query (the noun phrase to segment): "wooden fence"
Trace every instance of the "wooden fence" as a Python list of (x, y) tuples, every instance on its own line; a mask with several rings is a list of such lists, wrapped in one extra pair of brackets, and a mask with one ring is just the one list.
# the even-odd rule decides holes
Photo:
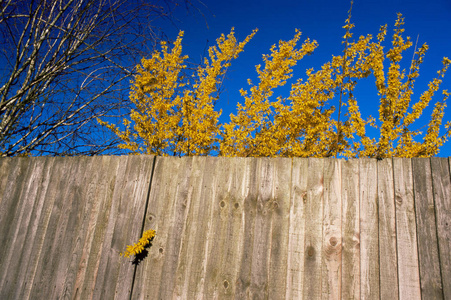
[[(355, 160), (321, 159), (189, 157), (184, 158), (143, 156), (54, 158), (0, 158), (0, 299), (260, 299), (451, 299), (451, 198), (450, 167), (448, 158), (416, 159)], [(157, 234), (145, 258), (137, 265), (119, 255), (147, 229), (155, 229)]]

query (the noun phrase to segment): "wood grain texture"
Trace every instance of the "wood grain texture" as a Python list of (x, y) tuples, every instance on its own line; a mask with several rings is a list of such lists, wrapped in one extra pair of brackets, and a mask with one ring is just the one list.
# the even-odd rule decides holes
[(342, 213), (342, 198), (341, 165), (342, 161), (334, 159), (328, 159), (324, 161), (324, 202), (323, 215), (322, 260), (322, 299), (341, 299), (341, 288), (342, 284), (341, 280), (342, 250), (342, 221), (341, 217)]
[(289, 217), (290, 213), (291, 183), (291, 159), (285, 158), (270, 159), (272, 166), (272, 186), (269, 192), (270, 201), (267, 206), (266, 212), (270, 217), (270, 245), (269, 243), (270, 253), (269, 277), (268, 284), (269, 284), (268, 297), (272, 299), (280, 298), (284, 296), (286, 287), (287, 259), (290, 221)]
[[(3, 198), (2, 204), (12, 203), (8, 199), (14, 200), (14, 214), (8, 215), (10, 226), (5, 226), (14, 232), (7, 234), (12, 240), (7, 241), (8, 249), (3, 257), (8, 265), (2, 265), (2, 269), (7, 271), (2, 278), (1, 299), (51, 299), (72, 298), (76, 299), (97, 298), (122, 298), (130, 293), (134, 267), (117, 255), (125, 246), (125, 239), (136, 239), (140, 233), (147, 193), (150, 170), (153, 160), (148, 157), (124, 157), (120, 158), (102, 157), (91, 158), (81, 157), (79, 158), (39, 158), (16, 160), (22, 165), (11, 174), (11, 179), (22, 184), (11, 185), (19, 189), (8, 189), (8, 197)], [(122, 202), (123, 211), (110, 212), (108, 207), (103, 207), (105, 200), (114, 206), (113, 202)], [(116, 177), (117, 173), (109, 167), (111, 160), (123, 165), (122, 174)], [(108, 230), (101, 230), (109, 223), (114, 234), (108, 235)], [(109, 238), (116, 236), (119, 242), (107, 244)], [(112, 258), (103, 263), (101, 259)], [(111, 188), (117, 192), (111, 194)], [(124, 219), (122, 223), (116, 221)], [(93, 293), (97, 284), (97, 291)], [(108, 185), (113, 181), (114, 185)], [(2, 220), (6, 220), (2, 214)]]
[[(184, 218), (183, 227), (174, 241), (181, 241), (174, 264), (178, 265), (173, 275), (175, 283), (172, 291), (168, 291), (167, 285), (159, 286), (158, 283), (166, 280), (155, 280), (145, 277), (148, 273), (147, 268), (158, 269), (158, 260), (150, 261), (144, 265), (143, 272), (138, 271), (135, 287), (145, 282), (155, 283), (149, 288), (143, 286), (145, 298), (153, 298), (152, 292), (171, 297), (192, 298), (232, 297), (238, 295), (257, 297), (267, 294), (277, 297), (285, 292), (287, 258), (291, 171), (289, 158), (275, 160), (200, 158), (194, 158), (186, 170), (180, 179), (189, 178), (180, 190), (186, 191), (178, 196), (183, 196), (187, 214)], [(150, 206), (146, 220), (154, 220), (152, 216), (165, 213), (157, 212), (156, 205), (161, 202), (152, 203), (153, 199), (163, 197), (160, 180), (169, 184), (177, 182), (176, 178), (168, 176), (174, 175), (174, 167), (160, 168), (160, 158), (157, 162), (156, 175), (151, 191)], [(162, 242), (161, 236), (165, 237), (167, 230), (158, 229), (159, 234), (155, 240), (156, 245)], [(171, 209), (162, 221), (174, 219), (173, 215), (177, 210)], [(163, 158), (161, 164), (180, 162), (170, 158)], [(169, 275), (163, 266), (161, 278)], [(177, 189), (166, 185), (165, 192)], [(164, 248), (160, 245), (157, 252), (164, 254)], [(142, 294), (134, 293), (132, 297), (141, 298)], [(159, 224), (154, 224), (154, 228), (160, 228)], [(174, 203), (183, 201), (174, 199)]]
[(289, 223), (289, 234), (287, 260), (286, 290), (285, 299), (302, 299), (303, 293), (304, 254), (305, 234), (305, 204), (307, 200), (308, 159), (302, 158), (293, 158), (291, 168), (292, 175), (291, 178), (291, 183)]
[(359, 176), (359, 160), (349, 160), (342, 163), (342, 234), (343, 238), (342, 253), (342, 299), (360, 299), (360, 230), (359, 191), (360, 187)]
[(0, 158), (0, 203), (3, 199), (3, 195), (7, 185), (9, 175), (12, 169), (11, 164), (15, 162), (16, 161), (8, 158)]
[(182, 231), (178, 237), (181, 241), (180, 250), (180, 255), (178, 259), (175, 280), (174, 296), (184, 299), (192, 299), (197, 297), (205, 279), (205, 274), (206, 270), (205, 265), (202, 260), (207, 254), (205, 250), (205, 241), (208, 231), (209, 212), (211, 205), (211, 198), (207, 200), (202, 194), (202, 190), (208, 190), (207, 186), (211, 186), (209, 180), (214, 177), (215, 164), (210, 162), (208, 170), (205, 166), (206, 162), (206, 157), (193, 157), (189, 178), (187, 194), (182, 196), (186, 199), (179, 199), (184, 201), (186, 208), (186, 218), (184, 222)]
[[(244, 209), (242, 217), (242, 225), (244, 229), (242, 240), (242, 244), (243, 250), (240, 254), (236, 283), (235, 298), (248, 298), (253, 291), (255, 294), (255, 285), (257, 284), (255, 276), (252, 276), (252, 254), (254, 250), (255, 217), (257, 213), (257, 202), (256, 202), (258, 190), (257, 171), (257, 160), (253, 158), (246, 158), (245, 163), (246, 167), (243, 173), (244, 177), (243, 179), (244, 183), (242, 193), (241, 193), (243, 209)], [(211, 261), (210, 266), (215, 265)]]
[(321, 299), (322, 293), (320, 284), (322, 273), (322, 227), (324, 191), (324, 178), (323, 169), (324, 159), (315, 159), (311, 158), (308, 162), (308, 168), (307, 193), (304, 205), (305, 211), (305, 228), (304, 257), (303, 284), (303, 299)]
[[(373, 159), (345, 160), (312, 158), (238, 158), (206, 157), (101, 156), (65, 158), (0, 158), (0, 299), (275, 299), (449, 299), (451, 292), (451, 184), (449, 159)], [(136, 242), (144, 230), (155, 229), (157, 234), (144, 259), (137, 265), (132, 263), (134, 259), (118, 256), (128, 245)]]
[(393, 171), (393, 164), (392, 159), (385, 159), (378, 162), (377, 166), (378, 177), (377, 175), (378, 191), (379, 219), (379, 254), (380, 276), (380, 299), (399, 299), (398, 268), (397, 244), (396, 235), (396, 214), (394, 196)]
[(86, 222), (86, 231), (84, 239), (81, 241), (82, 247), (81, 256), (79, 262), (79, 268), (76, 274), (74, 289), (74, 298), (79, 299), (84, 299), (93, 298), (97, 275), (99, 279), (103, 277), (98, 272), (102, 253), (101, 251), (104, 243), (104, 239), (106, 232), (106, 225), (109, 219), (111, 210), (117, 174), (119, 168), (120, 160), (110, 156), (95, 158), (91, 163), (92, 167), (91, 177), (87, 186), (87, 190), (85, 195), (91, 204), (87, 209), (84, 214)]
[(437, 232), (432, 182), (430, 159), (424, 158), (412, 158), (412, 171), (414, 184), (415, 204), (415, 211), (417, 227), (418, 250), (421, 290), (423, 299), (443, 299), (443, 290), (441, 277), (437, 236)]
[(379, 237), (377, 185), (377, 160), (373, 159), (363, 159), (359, 159), (360, 205), (359, 212), (360, 210), (360, 295), (361, 299), (379, 299), (380, 295), (379, 286)]
[(398, 264), (399, 296), (400, 299), (421, 299), (419, 268), (416, 231), (414, 193), (411, 159), (393, 158), (394, 178), (395, 201), (396, 213), (396, 232), (397, 242)]
[(270, 214), (267, 213), (272, 201), (271, 193), (274, 176), (272, 167), (268, 159), (260, 159), (255, 161), (256, 165), (256, 170), (253, 182), (251, 186), (250, 192), (246, 200), (245, 205), (250, 209), (245, 211), (250, 213), (248, 216), (249, 224), (252, 229), (250, 235), (250, 248), (246, 258), (241, 261), (241, 265), (249, 265), (250, 269), (250, 284), (247, 296), (253, 299), (262, 299), (269, 291), (268, 277), (270, 264), (270, 236)]
[(12, 172), (7, 177), (7, 181), (0, 205), (0, 246), (0, 270), (0, 298), (10, 299), (17, 298), (22, 286), (27, 285), (27, 272), (28, 262), (33, 244), (27, 242), (33, 242), (28, 235), (30, 231), (34, 230), (34, 220), (33, 211), (35, 207), (39, 209), (43, 199), (36, 199), (39, 193), (39, 185), (44, 186), (45, 183), (40, 184), (43, 176), (44, 160), (32, 160), (27, 158), (23, 158), (15, 161), (11, 161)]
[(149, 257), (138, 267), (134, 287), (134, 292), (132, 295), (134, 299), (172, 299), (175, 287), (177, 266), (180, 253), (181, 244), (180, 235), (182, 233), (187, 214), (187, 200), (191, 168), (193, 159), (181, 159), (177, 157), (158, 157), (156, 160), (154, 174), (151, 187), (148, 208), (145, 221), (144, 230), (155, 229), (157, 235), (153, 244), (149, 251)]
[[(218, 160), (218, 173), (211, 187), (211, 193), (215, 200), (212, 202), (213, 206), (211, 213), (211, 218), (214, 222), (209, 228), (209, 233), (204, 243), (208, 246), (208, 270), (216, 270), (217, 277), (212, 277), (206, 276), (208, 284), (206, 290), (211, 292), (206, 296), (213, 297), (218, 297), (227, 299), (239, 294), (246, 294), (248, 285), (242, 285), (243, 274), (240, 273), (243, 258), (246, 251), (244, 247), (245, 243), (245, 200), (249, 190), (250, 170), (252, 159), (243, 158), (239, 159), (228, 158)], [(245, 264), (248, 271), (251, 266), (248, 260)], [(224, 233), (224, 238), (221, 238), (221, 229)], [(222, 259), (218, 266), (218, 256)]]
[(103, 243), (100, 249), (100, 256), (98, 272), (96, 278), (96, 283), (94, 287), (93, 297), (97, 299), (103, 298), (106, 299), (124, 299), (129, 296), (135, 267), (130, 263), (130, 260), (119, 256), (119, 253), (125, 251), (126, 245), (137, 242), (142, 233), (142, 224), (145, 212), (145, 204), (147, 200), (149, 185), (152, 169), (153, 157), (145, 156), (129, 156), (120, 161), (117, 170), (108, 218), (104, 223), (105, 231)]
[(431, 162), (432, 180), (435, 206), (436, 216), (436, 221), (439, 255), (440, 267), (444, 299), (451, 299), (451, 189), (449, 159), (447, 158), (431, 158)]

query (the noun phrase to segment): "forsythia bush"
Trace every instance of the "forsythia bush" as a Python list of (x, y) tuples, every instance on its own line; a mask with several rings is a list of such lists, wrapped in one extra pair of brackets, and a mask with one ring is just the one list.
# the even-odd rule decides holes
[[(222, 35), (208, 51), (208, 58), (190, 75), (185, 63), (187, 56), (182, 56), (182, 31), (170, 50), (166, 42), (161, 43), (161, 51), (155, 51), (149, 59), (142, 59), (133, 82), (130, 97), (135, 107), (123, 121), (125, 130), (121, 130), (115, 125), (99, 120), (122, 139), (121, 148), (137, 153), (161, 155), (199, 155), (218, 154), (222, 156), (253, 156), (324, 157), (337, 155), (348, 157), (426, 157), (436, 155), (451, 133), (449, 123), (442, 126), (445, 104), (450, 93), (444, 89), (442, 99), (435, 102), (430, 121), (425, 132), (412, 129), (412, 125), (420, 116), (437, 92), (451, 60), (445, 57), (436, 78), (431, 81), (427, 90), (412, 105), (412, 97), (415, 80), (419, 75), (419, 67), (428, 48), (426, 44), (417, 49), (409, 70), (401, 70), (400, 62), (404, 51), (413, 46), (410, 37), (403, 38), (403, 17), (398, 13), (390, 49), (386, 50), (383, 45), (387, 34), (387, 26), (382, 26), (376, 38), (369, 34), (352, 42), (351, 10), (344, 26), (346, 33), (343, 39), (344, 50), (342, 56), (334, 56), (318, 70), (308, 69), (305, 80), (300, 79), (292, 85), (288, 98), (272, 99), (274, 89), (285, 84), (292, 75), (292, 67), (306, 55), (311, 54), (318, 45), (316, 41), (305, 40), (298, 48), (301, 33), (297, 31), (293, 39), (272, 46), (269, 54), (263, 56), (264, 66), (256, 65), (259, 81), (255, 84), (248, 80), (249, 90), (240, 90), (245, 102), (238, 105), (236, 115), (231, 114), (229, 124), (219, 124), (218, 119), (221, 113), (215, 107), (223, 77), (232, 60), (236, 58), (256, 32), (256, 29), (240, 43), (235, 40), (233, 28), (227, 37)], [(362, 118), (357, 100), (353, 93), (359, 80), (373, 74), (380, 102), (377, 121), (374, 117)], [(367, 136), (367, 126), (379, 129), (380, 135), (378, 139)], [(445, 127), (445, 133), (440, 135), (441, 127)]]

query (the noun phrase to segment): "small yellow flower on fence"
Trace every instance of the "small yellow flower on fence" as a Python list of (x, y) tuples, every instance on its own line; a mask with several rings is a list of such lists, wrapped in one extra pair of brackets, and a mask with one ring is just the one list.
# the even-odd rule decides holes
[(124, 253), (120, 253), (121, 256), (128, 257), (139, 254), (148, 246), (155, 236), (156, 235), (156, 231), (151, 229), (144, 232), (138, 243), (132, 245), (128, 245), (126, 250)]

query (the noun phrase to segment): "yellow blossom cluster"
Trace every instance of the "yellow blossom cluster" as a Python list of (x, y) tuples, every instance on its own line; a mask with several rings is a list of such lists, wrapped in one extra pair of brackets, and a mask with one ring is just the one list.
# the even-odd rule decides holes
[(219, 97), (219, 89), (224, 75), (232, 59), (236, 58), (256, 32), (256, 29), (240, 43), (235, 39), (233, 27), (227, 37), (223, 35), (217, 39), (217, 45), (208, 49), (209, 58), (205, 58), (203, 65), (199, 66), (196, 72), (190, 76), (184, 71), (188, 71), (184, 63), (188, 56), (182, 56), (182, 44), (183, 31), (180, 32), (171, 50), (166, 42), (161, 42), (161, 51), (154, 51), (150, 59), (142, 58), (141, 65), (137, 65), (137, 74), (132, 82), (130, 98), (135, 107), (130, 113), (130, 119), (125, 118), (123, 122), (126, 130), (121, 130), (115, 125), (99, 120), (99, 122), (114, 132), (122, 141), (120, 148), (130, 150), (134, 153), (140, 153), (158, 155), (206, 155), (215, 149), (214, 143), (218, 141), (219, 128), (218, 119), (221, 112), (214, 109), (215, 102)]
[(191, 90), (184, 90), (182, 110), (183, 121), (178, 135), (183, 137), (177, 146), (176, 152), (188, 155), (208, 155), (214, 148), (213, 143), (217, 142), (220, 131), (218, 121), (221, 111), (215, 111), (214, 105), (219, 96), (219, 87), (222, 83), (222, 79), (232, 59), (236, 59), (246, 45), (257, 31), (255, 29), (243, 42), (237, 43), (233, 28), (227, 38), (223, 35), (217, 39), (217, 46), (210, 47), (209, 52), (209, 59), (205, 58), (203, 66), (199, 66), (197, 70), (197, 79), (193, 85)]
[(144, 250), (146, 246), (148, 246), (155, 236), (156, 234), (155, 230), (149, 229), (151, 230), (144, 231), (143, 236), (139, 239), (138, 243), (136, 243), (132, 245), (128, 245), (125, 252), (124, 253), (120, 253), (121, 256), (128, 257), (139, 254)]
[(251, 87), (249, 92), (241, 90), (241, 94), (245, 99), (245, 105), (238, 104), (238, 113), (236, 116), (232, 114), (230, 123), (224, 125), (223, 137), (220, 150), (221, 155), (228, 156), (277, 156), (279, 149), (283, 145), (279, 142), (282, 140), (279, 135), (284, 133), (278, 131), (274, 123), (274, 115), (282, 106), (280, 97), (274, 102), (270, 101), (274, 89), (285, 84), (287, 80), (292, 77), (292, 67), (306, 55), (311, 54), (317, 46), (317, 42), (307, 39), (303, 44), (300, 49), (295, 49), (302, 33), (297, 31), (294, 37), (291, 41), (279, 41), (279, 46), (273, 45), (270, 50), (272, 54), (262, 56), (266, 67), (262, 70), (260, 65), (256, 65), (256, 70), (259, 76), (260, 83), (254, 86), (250, 80), (248, 82)]
[[(300, 45), (301, 32), (297, 31), (291, 40), (281, 41), (270, 48), (270, 54), (263, 55), (263, 66), (257, 64), (258, 84), (248, 80), (249, 90), (239, 90), (245, 102), (237, 104), (237, 113), (230, 115), (230, 123), (219, 124), (220, 111), (215, 108), (224, 76), (231, 63), (243, 51), (244, 47), (255, 34), (255, 29), (244, 41), (237, 43), (233, 28), (227, 36), (222, 35), (208, 51), (208, 58), (189, 76), (185, 63), (187, 56), (182, 56), (182, 31), (170, 50), (167, 43), (161, 43), (161, 51), (155, 51), (149, 59), (143, 59), (134, 78), (130, 98), (135, 107), (123, 122), (125, 130), (121, 130), (115, 125), (99, 120), (122, 140), (122, 148), (133, 152), (160, 155), (202, 155), (217, 154), (221, 156), (314, 157), (342, 156), (347, 157), (426, 157), (436, 155), (451, 134), (450, 123), (442, 124), (447, 99), (451, 93), (444, 89), (442, 99), (434, 104), (430, 121), (424, 133), (414, 125), (438, 91), (451, 61), (445, 57), (436, 77), (430, 82), (427, 90), (417, 98), (413, 97), (414, 84), (428, 47), (425, 43), (414, 51), (414, 56), (408, 70), (402, 69), (401, 62), (405, 51), (411, 48), (413, 44), (409, 37), (404, 37), (404, 18), (398, 14), (391, 40), (391, 47), (383, 46), (387, 33), (387, 25), (381, 26), (375, 40), (371, 34), (353, 39), (350, 9), (344, 27), (346, 33), (343, 37), (344, 49), (342, 55), (334, 56), (317, 70), (307, 69), (305, 79), (298, 79), (293, 83), (288, 97), (274, 95), (276, 88), (285, 85), (293, 75), (293, 68), (299, 60), (312, 53), (318, 45), (317, 41), (307, 39)], [(378, 116), (362, 117), (355, 89), (360, 80), (370, 77), (374, 78), (379, 100)], [(368, 136), (368, 126), (378, 130), (380, 137)]]

